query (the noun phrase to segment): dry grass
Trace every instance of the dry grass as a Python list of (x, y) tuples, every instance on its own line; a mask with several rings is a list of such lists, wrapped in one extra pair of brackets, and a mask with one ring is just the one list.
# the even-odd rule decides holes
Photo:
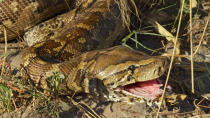
[(2, 76), (4, 72), (5, 60), (6, 60), (7, 46), (7, 37), (6, 28), (4, 26), (4, 30), (5, 42), (5, 50), (4, 55), (3, 62), (1, 66), (2, 66), (1, 75)]
[(165, 83), (163, 92), (160, 101), (161, 99), (160, 105), (159, 105), (157, 113), (156, 118), (158, 118), (160, 110), (164, 97), (165, 93), (168, 83), (169, 77), (171, 73), (173, 62), (175, 57), (174, 57), (176, 49), (177, 39), (178, 41), (180, 27), (182, 19), (182, 13), (185, 1), (186, 0), (183, 0), (181, 6), (182, 4), (181, 11), (179, 22), (177, 31), (176, 36), (174, 43), (174, 46), (171, 59), (168, 72), (167, 75), (166, 82)]

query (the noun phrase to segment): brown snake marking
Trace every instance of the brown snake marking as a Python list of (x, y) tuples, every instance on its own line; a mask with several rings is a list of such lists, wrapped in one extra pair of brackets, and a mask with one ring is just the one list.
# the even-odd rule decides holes
[[(60, 85), (62, 93), (67, 94), (74, 92), (80, 92), (93, 93), (97, 95), (101, 95), (101, 93), (106, 97), (112, 100), (120, 100), (124, 98), (127, 100), (129, 95), (125, 95), (121, 90), (117, 96), (116, 92), (124, 86), (130, 84), (137, 82), (152, 80), (161, 76), (165, 70), (167, 65), (167, 61), (165, 57), (152, 57), (140, 52), (131, 50), (125, 47), (119, 46), (107, 49), (102, 49), (109, 47), (112, 45), (113, 40), (117, 39), (118, 35), (125, 31), (120, 15), (119, 9), (113, 0), (88, 0), (80, 5), (79, 9), (74, 10), (76, 13), (70, 22), (59, 31), (60, 35), (52, 39), (47, 39), (46, 41), (42, 41), (26, 49), (23, 57), (24, 59), (24, 68), (32, 81), (45, 90), (49, 90), (49, 82), (47, 78), (52, 75), (52, 71), (62, 72), (66, 76), (66, 81)], [(88, 51), (95, 49), (101, 49), (103, 50)], [(68, 12), (64, 15), (70, 15)]]
[[(8, 40), (11, 40), (18, 37), (18, 35), (21, 36), (26, 31), (33, 26), (42, 21), (62, 12), (74, 8), (74, 0), (2, 0), (2, 2), (0, 2), (0, 42), (4, 42), (4, 36), (3, 32), (4, 26), (6, 27), (7, 31), (7, 36)], [(69, 6), (73, 6), (71, 8), (67, 7)]]
[[(49, 40), (38, 43), (31, 47), (25, 52), (24, 61), (24, 67), (26, 67), (27, 71), (31, 78), (35, 83), (39, 83), (40, 79), (40, 75), (50, 70), (54, 69), (53, 65), (48, 63), (58, 63), (79, 56), (82, 52), (90, 50), (95, 49), (100, 46), (101, 49), (102, 45), (104, 48), (110, 45), (104, 45), (102, 39), (106, 38), (107, 39), (116, 39), (115, 35), (117, 35), (116, 32), (121, 33), (124, 29), (121, 24), (122, 23), (117, 16), (111, 15), (108, 8), (106, 1), (100, 1), (94, 3), (91, 7), (81, 11), (77, 13), (77, 14), (74, 18), (66, 29), (61, 32), (62, 35), (52, 40)], [(109, 8), (114, 10), (115, 14), (120, 12), (114, 8)], [(107, 25), (112, 25), (107, 29)]]

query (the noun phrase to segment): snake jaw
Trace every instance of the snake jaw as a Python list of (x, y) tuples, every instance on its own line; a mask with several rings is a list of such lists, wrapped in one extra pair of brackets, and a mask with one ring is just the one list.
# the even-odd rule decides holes
[[(144, 99), (149, 100), (154, 100), (158, 98), (159, 98), (163, 91), (163, 89), (161, 88), (163, 85), (159, 79), (155, 79), (151, 80), (143, 82), (138, 82), (130, 84), (124, 86), (120, 86), (113, 89), (110, 91), (114, 91), (109, 95), (109, 99), (113, 101), (117, 101), (136, 102), (144, 102)], [(166, 87), (171, 91), (171, 87), (169, 86)]]
[(161, 93), (162, 95), (163, 90), (159, 88), (164, 85), (160, 83), (162, 82), (158, 79), (153, 79), (155, 80), (151, 80), (143, 82), (139, 82), (132, 84), (127, 85), (123, 87), (123, 91), (126, 92), (131, 93), (129, 94), (137, 97), (143, 97), (148, 99), (152, 99), (152, 100), (159, 96)]

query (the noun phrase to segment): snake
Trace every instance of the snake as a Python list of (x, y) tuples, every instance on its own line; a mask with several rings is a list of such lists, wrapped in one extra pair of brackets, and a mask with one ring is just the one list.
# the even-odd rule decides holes
[[(112, 43), (117, 39), (119, 35), (123, 33), (127, 29), (123, 25), (123, 21), (122, 21), (119, 8), (115, 0), (84, 0), (78, 3), (73, 1), (72, 2), (77, 6), (68, 12), (60, 15), (53, 20), (61, 18), (65, 19), (60, 22), (62, 28), (55, 33), (57, 31), (52, 31), (51, 35), (44, 36), (46, 40), (37, 41), (29, 47), (25, 49), (23, 56), (23, 68), (25, 72), (33, 82), (37, 86), (44, 90), (49, 91), (53, 82), (51, 80), (56, 73), (59, 73), (63, 75), (63, 79), (59, 80), (59, 92), (63, 94), (84, 93), (92, 94), (96, 96), (101, 96), (113, 101), (132, 101), (136, 100), (139, 101), (143, 98), (148, 99), (156, 99), (163, 91), (159, 88), (162, 86), (161, 82), (158, 78), (163, 75), (168, 65), (166, 57), (160, 56), (150, 56), (142, 52), (130, 49), (123, 46), (116, 46), (112, 47)], [(19, 14), (18, 18), (12, 22), (13, 17), (10, 17), (6, 20), (1, 21), (5, 26), (9, 19), (15, 28), (20, 22), (21, 18), (25, 12), (37, 3), (45, 2), (40, 0), (32, 0), (31, 3), (27, 0), (23, 0), (17, 1), (15, 0), (8, 5), (11, 6), (18, 2), (29, 3), (27, 6), (15, 14)], [(3, 4), (9, 3), (9, 0), (4, 0), (0, 7), (3, 8)], [(53, 5), (47, 4), (43, 9), (47, 9)], [(37, 24), (42, 20), (34, 22), (36, 23), (32, 25), (30, 24), (27, 28)], [(50, 12), (54, 12), (54, 10), (44, 13), (44, 17), (47, 13), (51, 16)], [(42, 23), (37, 26), (39, 27), (43, 27)], [(46, 24), (52, 22), (51, 18)], [(52, 1), (57, 1), (55, 0), (47, 0), (46, 2)], [(21, 28), (18, 32), (24, 32)], [(5, 13), (4, 11), (0, 11), (0, 14)], [(57, 3), (53, 2), (49, 4)]]

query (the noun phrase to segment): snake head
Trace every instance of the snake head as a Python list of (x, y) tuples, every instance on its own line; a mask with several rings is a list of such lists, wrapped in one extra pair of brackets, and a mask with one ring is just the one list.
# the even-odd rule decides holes
[[(150, 99), (155, 99), (158, 95), (162, 93), (162, 90), (158, 89), (162, 86), (161, 81), (156, 79), (161, 76), (162, 76), (166, 69), (168, 65), (166, 57), (158, 56), (150, 56), (146, 54), (139, 51), (135, 51), (125, 47), (121, 46), (117, 46), (112, 48), (107, 49), (88, 52), (83, 54), (74, 61), (79, 60), (81, 61), (76, 67), (74, 72), (72, 71), (69, 75), (72, 81), (67, 83), (71, 90), (76, 88), (79, 92), (84, 92), (93, 94), (100, 93), (104, 94), (108, 98), (112, 100), (121, 100), (122, 96), (127, 96), (138, 97), (142, 97)], [(144, 88), (148, 88), (152, 89), (153, 85), (157, 89), (157, 93), (153, 92), (151, 96), (146, 89), (142, 89), (143, 94), (140, 94), (140, 91), (132, 91), (137, 88), (141, 91), (141, 86)]]

